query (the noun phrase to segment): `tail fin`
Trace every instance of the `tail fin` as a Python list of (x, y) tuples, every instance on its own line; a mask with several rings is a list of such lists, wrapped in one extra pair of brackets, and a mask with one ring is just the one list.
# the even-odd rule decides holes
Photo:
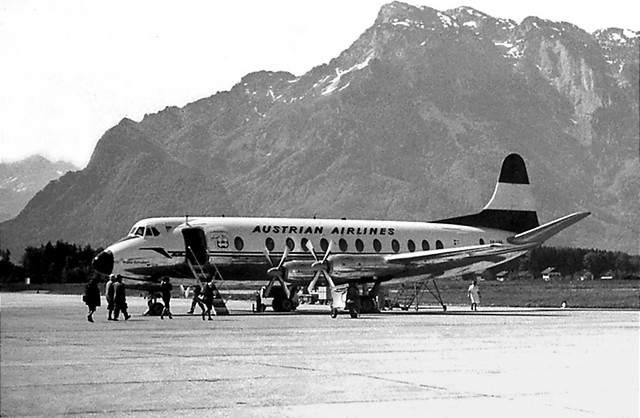
[(519, 233), (538, 227), (539, 223), (535, 207), (525, 163), (521, 156), (517, 154), (509, 154), (503, 162), (499, 178), (492, 197), (488, 203), (481, 212), (475, 214), (435, 221), (437, 223), (446, 223), (460, 225), (482, 227), (504, 230)]

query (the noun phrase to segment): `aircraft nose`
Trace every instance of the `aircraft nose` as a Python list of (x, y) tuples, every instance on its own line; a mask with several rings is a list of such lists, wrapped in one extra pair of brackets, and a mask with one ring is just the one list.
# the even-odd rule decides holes
[(107, 250), (100, 253), (93, 259), (92, 264), (93, 268), (97, 271), (103, 274), (108, 275), (112, 273), (114, 265), (114, 257), (112, 252)]

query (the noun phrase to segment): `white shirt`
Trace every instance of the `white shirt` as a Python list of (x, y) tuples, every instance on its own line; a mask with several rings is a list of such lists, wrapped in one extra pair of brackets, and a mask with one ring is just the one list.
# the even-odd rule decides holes
[(468, 294), (471, 299), (472, 304), (473, 303), (479, 303), (480, 301), (480, 293), (479, 288), (477, 285), (471, 284), (468, 289)]

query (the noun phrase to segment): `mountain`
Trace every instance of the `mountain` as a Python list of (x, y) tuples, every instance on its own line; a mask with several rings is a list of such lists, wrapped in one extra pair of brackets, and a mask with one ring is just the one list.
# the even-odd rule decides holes
[(16, 216), (36, 193), (47, 185), (50, 181), (55, 180), (68, 171), (78, 170), (73, 164), (61, 161), (52, 162), (45, 158), (40, 156), (33, 156), (26, 159), (12, 163), (0, 163), (0, 221), (10, 219)]
[(0, 225), (5, 245), (14, 249), (52, 239), (106, 245), (124, 234), (139, 218), (160, 215), (240, 215), (432, 220), (474, 212), (482, 208), (491, 196), (503, 157), (515, 151), (527, 160), (542, 222), (579, 210), (590, 210), (593, 215), (552, 241), (552, 245), (592, 247), (638, 253), (640, 176), (639, 162), (638, 33), (616, 29), (588, 33), (567, 22), (552, 22), (530, 17), (518, 24), (465, 7), (444, 11), (394, 2), (382, 7), (375, 22), (350, 47), (328, 63), (319, 65), (300, 77), (284, 72), (262, 71), (246, 75), (233, 88), (179, 108), (173, 106), (146, 116), (138, 123), (125, 119), (102, 136), (86, 169), (66, 175), (34, 197), (18, 217)]

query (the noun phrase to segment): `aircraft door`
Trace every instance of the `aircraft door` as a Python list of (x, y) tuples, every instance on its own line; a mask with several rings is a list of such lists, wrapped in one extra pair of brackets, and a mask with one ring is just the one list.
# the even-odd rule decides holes
[(207, 263), (209, 258), (206, 237), (204, 231), (200, 228), (186, 228), (182, 230), (182, 232), (184, 238), (186, 253), (186, 259), (193, 264), (197, 263), (198, 264), (203, 265)]

